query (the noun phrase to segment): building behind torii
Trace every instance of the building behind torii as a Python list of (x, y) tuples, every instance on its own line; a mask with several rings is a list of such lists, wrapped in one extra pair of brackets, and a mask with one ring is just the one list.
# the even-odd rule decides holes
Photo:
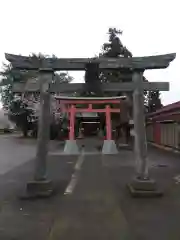
[(165, 106), (155, 112), (147, 114), (146, 116), (147, 122), (147, 137), (148, 141), (157, 144), (161, 146), (169, 147), (175, 150), (180, 150), (180, 101), (173, 103)]

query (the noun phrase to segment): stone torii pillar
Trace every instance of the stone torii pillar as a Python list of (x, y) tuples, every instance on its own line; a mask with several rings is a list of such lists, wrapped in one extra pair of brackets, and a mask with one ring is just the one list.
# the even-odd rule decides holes
[(135, 140), (134, 151), (136, 159), (136, 166), (137, 178), (141, 180), (147, 180), (149, 179), (147, 162), (147, 145), (146, 134), (145, 121), (144, 110), (145, 112), (144, 105), (144, 93), (143, 95), (144, 89), (142, 88), (143, 78), (143, 72), (134, 72), (133, 75), (133, 82), (136, 83), (137, 87), (134, 91), (133, 96), (133, 106), (134, 124)]
[(136, 174), (134, 178), (130, 184), (128, 184), (128, 187), (132, 196), (137, 197), (147, 197), (160, 196), (163, 194), (162, 193), (157, 187), (156, 181), (150, 178), (148, 171), (148, 167), (147, 144), (146, 134), (145, 119), (144, 98), (143, 77), (143, 71), (137, 70), (133, 72), (132, 79), (136, 87), (134, 90), (133, 95), (133, 108), (134, 130), (134, 152), (136, 164)]
[(35, 166), (34, 178), (33, 181), (28, 182), (26, 192), (24, 197), (26, 198), (37, 197), (47, 197), (51, 195), (53, 191), (52, 181), (47, 178), (47, 163), (48, 147), (50, 132), (50, 100), (49, 83), (52, 82), (53, 76), (53, 70), (51, 69), (40, 69), (39, 72), (40, 94), (40, 112), (38, 128), (37, 151), (36, 153)]

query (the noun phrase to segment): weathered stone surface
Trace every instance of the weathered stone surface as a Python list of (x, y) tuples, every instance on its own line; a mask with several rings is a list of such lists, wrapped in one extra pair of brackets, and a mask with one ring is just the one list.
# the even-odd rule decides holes
[(153, 191), (146, 190), (148, 191), (142, 190), (138, 190), (134, 189), (132, 185), (130, 184), (127, 185), (127, 186), (129, 190), (132, 197), (143, 198), (150, 198), (157, 197), (161, 197), (163, 196), (163, 192), (162, 192), (158, 190), (151, 190)]
[(114, 140), (104, 140), (104, 142), (102, 150), (102, 154), (117, 154), (118, 152), (116, 145)]
[(26, 190), (20, 197), (22, 199), (26, 199), (37, 198), (50, 197), (53, 193), (53, 186), (52, 181), (48, 180), (43, 180), (45, 181), (32, 181), (27, 183)]
[(76, 140), (66, 140), (66, 142), (64, 148), (64, 154), (71, 155), (78, 155), (80, 153), (77, 145)]
[(156, 189), (157, 188), (157, 184), (155, 180), (151, 179), (143, 180), (141, 180), (137, 178), (136, 178), (132, 181), (131, 185), (134, 189), (139, 190), (152, 191)]
[(159, 190), (157, 184), (155, 180), (151, 179), (142, 180), (137, 178), (135, 178), (131, 183), (127, 185), (128, 189), (129, 189), (130, 193), (133, 197), (159, 197), (163, 195), (163, 192)]
[[(53, 93), (61, 93), (68, 92), (70, 93), (76, 91), (83, 90), (85, 87), (85, 83), (70, 83), (72, 84), (64, 83), (51, 83), (50, 86), (50, 92)], [(104, 92), (110, 92), (127, 91), (131, 92), (132, 91), (136, 88), (136, 84), (132, 82), (124, 82), (120, 83), (104, 83), (100, 84), (101, 90)], [(40, 90), (40, 86), (38, 82), (33, 83), (33, 82), (28, 84), (28, 86), (27, 87), (25, 83), (14, 83), (13, 88), (13, 92), (17, 93), (24, 92), (25, 87), (27, 92), (39, 92)], [(155, 91), (155, 90), (168, 91), (169, 89), (169, 83), (167, 82), (143, 82), (142, 86), (144, 90)]]
[(100, 63), (99, 68), (102, 69), (118, 69), (116, 70), (125, 69), (154, 69), (165, 68), (169, 66), (170, 62), (174, 60), (176, 56), (175, 52), (170, 54), (152, 56), (142, 57), (135, 57), (127, 58), (123, 57), (115, 58), (108, 58), (104, 57), (100, 58), (64, 58), (60, 59), (56, 58), (51, 58), (41, 59), (30, 57), (10, 54), (6, 53), (5, 55), (6, 59), (12, 63), (13, 67), (21, 69), (30, 69), (32, 70), (42, 68), (51, 68), (55, 70), (85, 70), (86, 64), (90, 63)]

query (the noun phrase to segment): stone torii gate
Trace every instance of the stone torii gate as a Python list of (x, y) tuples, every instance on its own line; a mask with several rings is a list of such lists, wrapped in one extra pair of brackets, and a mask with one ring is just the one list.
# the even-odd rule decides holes
[[(102, 91), (115, 91), (119, 90), (124, 91), (133, 91), (133, 105), (134, 121), (135, 139), (134, 150), (136, 162), (136, 176), (128, 186), (130, 191), (133, 196), (153, 196), (160, 195), (160, 193), (157, 189), (155, 181), (151, 180), (148, 173), (147, 156), (147, 149), (146, 134), (144, 114), (144, 89), (149, 91), (156, 90), (165, 91), (169, 90), (169, 84), (166, 82), (143, 82), (143, 74), (146, 69), (156, 69), (167, 68), (171, 62), (175, 59), (176, 54), (172, 54), (160, 55), (156, 56), (124, 58), (125, 57), (115, 58), (77, 59), (52, 59), (54, 58), (41, 59), (22, 56), (9, 54), (5, 54), (6, 59), (11, 62), (12, 66), (15, 68), (27, 70), (39, 70), (39, 82), (29, 87), (29, 91), (40, 91), (41, 101), (41, 112), (39, 122), (39, 127), (37, 151), (36, 166), (35, 168), (34, 181), (27, 183), (27, 194), (34, 196), (49, 196), (53, 191), (52, 182), (46, 178), (46, 160), (48, 149), (49, 127), (49, 114), (50, 92), (61, 92), (76, 91), (84, 87), (84, 84), (52, 84), (53, 72), (59, 70), (86, 70), (87, 64), (99, 64), (99, 70), (110, 69), (119, 71), (124, 70), (129, 70), (132, 75), (132, 82), (121, 83), (101, 84), (100, 87)], [(22, 92), (22, 84), (16, 84), (13, 91)]]

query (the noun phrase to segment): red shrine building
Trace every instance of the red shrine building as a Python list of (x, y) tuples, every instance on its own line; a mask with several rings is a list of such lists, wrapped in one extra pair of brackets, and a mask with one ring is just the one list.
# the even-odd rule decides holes
[(180, 150), (180, 101), (173, 103), (163, 107), (155, 112), (147, 114), (146, 116), (147, 126), (147, 140), (150, 142), (167, 147), (173, 148), (175, 150)]

